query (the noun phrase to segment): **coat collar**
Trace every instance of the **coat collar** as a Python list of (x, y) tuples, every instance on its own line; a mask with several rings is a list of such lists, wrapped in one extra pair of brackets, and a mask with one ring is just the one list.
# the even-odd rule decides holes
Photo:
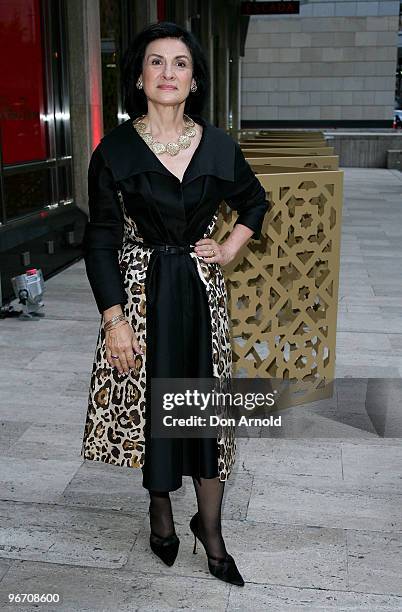
[[(115, 181), (120, 181), (134, 175), (144, 172), (152, 171), (168, 176), (179, 183), (177, 177), (166, 168), (137, 132), (129, 119), (113, 129), (101, 139), (100, 146), (103, 154), (111, 170)], [(212, 175), (227, 181), (234, 181), (235, 141), (221, 129), (214, 126), (200, 116), (192, 115), (193, 119), (204, 127), (201, 140), (184, 174), (182, 183), (183, 185), (203, 175)]]

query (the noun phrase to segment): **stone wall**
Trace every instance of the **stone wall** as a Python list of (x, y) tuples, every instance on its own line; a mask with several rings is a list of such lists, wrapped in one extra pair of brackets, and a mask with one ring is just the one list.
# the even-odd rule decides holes
[(300, 15), (274, 16), (251, 16), (249, 24), (245, 54), (242, 60), (242, 120), (369, 120), (392, 121), (393, 115), (399, 20), (399, 1), (318, 1), (312, 0), (300, 6)]

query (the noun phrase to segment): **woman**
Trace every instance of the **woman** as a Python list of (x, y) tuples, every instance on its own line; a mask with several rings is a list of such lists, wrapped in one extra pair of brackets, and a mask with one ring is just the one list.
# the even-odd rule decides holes
[[(244, 582), (231, 555), (227, 553), (221, 530), (221, 508), (224, 486), (234, 462), (236, 445), (232, 429), (221, 429), (216, 438), (155, 438), (150, 436), (150, 378), (215, 378), (223, 384), (231, 378), (231, 353), (226, 290), (221, 267), (232, 261), (238, 251), (250, 238), (259, 238), (262, 222), (268, 208), (264, 190), (247, 163), (238, 144), (222, 130), (207, 122), (200, 114), (206, 99), (209, 76), (203, 51), (191, 33), (173, 23), (163, 22), (151, 25), (138, 34), (123, 58), (124, 103), (130, 118), (107, 134), (93, 152), (89, 166), (88, 185), (90, 218), (84, 239), (86, 270), (99, 311), (102, 315), (90, 385), (88, 410), (82, 448), (84, 458), (118, 465), (142, 468), (143, 484), (150, 494), (150, 547), (167, 564), (172, 566), (178, 552), (179, 540), (175, 531), (169, 492), (182, 487), (182, 475), (192, 475), (199, 509), (189, 523), (195, 537), (194, 552), (198, 536), (206, 551), (210, 573), (223, 580), (241, 586)], [(222, 199), (238, 212), (235, 226), (228, 239), (219, 244), (211, 238)]]

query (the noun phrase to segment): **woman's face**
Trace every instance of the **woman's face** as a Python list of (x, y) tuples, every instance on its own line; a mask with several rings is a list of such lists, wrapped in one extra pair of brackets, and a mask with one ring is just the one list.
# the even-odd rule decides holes
[(188, 48), (181, 40), (174, 38), (162, 38), (151, 42), (147, 45), (144, 56), (142, 72), (143, 89), (148, 100), (160, 104), (173, 105), (182, 103), (189, 96), (191, 84), (196, 81), (192, 78), (193, 66), (191, 54)]

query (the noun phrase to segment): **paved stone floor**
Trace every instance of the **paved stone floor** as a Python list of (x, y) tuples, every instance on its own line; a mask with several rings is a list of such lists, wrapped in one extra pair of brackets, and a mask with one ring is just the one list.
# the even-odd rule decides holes
[[(46, 318), (36, 322), (0, 320), (1, 401), (0, 406), (0, 610), (124, 611), (139, 610), (236, 610), (241, 611), (360, 610), (376, 612), (402, 610), (402, 450), (399, 420), (400, 404), (395, 407), (391, 428), (384, 426), (387, 438), (380, 437), (361, 406), (360, 385), (350, 387), (341, 412), (315, 410), (314, 404), (292, 415), (310, 424), (305, 436), (283, 439), (239, 439), (237, 460), (224, 494), (223, 530), (228, 550), (233, 554), (246, 581), (244, 588), (232, 587), (211, 577), (201, 546), (197, 555), (192, 555), (193, 540), (187, 524), (197, 505), (189, 476), (172, 496), (176, 528), (182, 543), (174, 567), (166, 568), (148, 548), (148, 497), (141, 483), (141, 470), (84, 462), (79, 455), (85, 414), (88, 384), (99, 321), (99, 317), (85, 275), (82, 261), (47, 282)], [(341, 274), (337, 344), (337, 377), (371, 377), (402, 378), (402, 176), (398, 171), (345, 169), (345, 200), (343, 217)], [(7, 605), (9, 593), (59, 593), (60, 604)]]

